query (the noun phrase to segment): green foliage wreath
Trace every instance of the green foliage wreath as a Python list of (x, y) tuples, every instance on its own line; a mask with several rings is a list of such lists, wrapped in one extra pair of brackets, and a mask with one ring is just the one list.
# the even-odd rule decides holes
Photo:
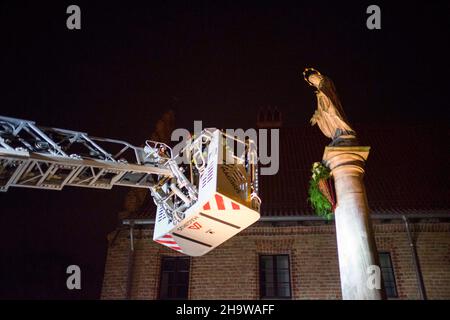
[(325, 182), (330, 178), (330, 170), (320, 162), (314, 162), (312, 169), (312, 175), (309, 183), (308, 200), (310, 203), (316, 214), (325, 218), (328, 220), (331, 220), (333, 215), (334, 205), (329, 199), (331, 195), (331, 190), (329, 190), (330, 195), (328, 199), (319, 186), (321, 183), (326, 186)]

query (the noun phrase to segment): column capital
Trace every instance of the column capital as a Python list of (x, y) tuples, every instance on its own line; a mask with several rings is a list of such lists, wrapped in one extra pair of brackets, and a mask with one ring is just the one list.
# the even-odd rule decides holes
[(364, 172), (364, 164), (368, 157), (370, 150), (370, 146), (326, 146), (324, 152), (323, 159), (325, 163), (331, 170), (333, 175), (337, 178), (343, 173), (347, 175), (362, 175)]

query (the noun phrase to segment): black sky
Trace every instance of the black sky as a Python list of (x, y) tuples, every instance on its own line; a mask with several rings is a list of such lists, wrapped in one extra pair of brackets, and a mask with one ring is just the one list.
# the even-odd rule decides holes
[[(214, 1), (108, 2), (79, 1), (31, 2), (0, 2), (0, 114), (8, 116), (33, 120), (42, 125), (86, 131), (93, 135), (124, 139), (138, 145), (148, 138), (158, 117), (169, 108), (175, 109), (177, 126), (192, 129), (193, 120), (203, 120), (205, 125), (229, 128), (254, 127), (257, 109), (268, 105), (279, 106), (286, 126), (306, 126), (315, 107), (314, 95), (299, 75), (306, 66), (313, 66), (334, 80), (347, 114), (354, 124), (419, 123), (448, 125), (448, 73), (449, 5), (444, 2), (378, 2), (382, 13), (382, 31), (366, 29), (366, 9), (373, 1), (354, 2), (298, 1), (292, 2), (274, 1), (218, 2)], [(69, 188), (60, 192), (14, 189), (0, 196), (0, 298), (99, 298), (106, 251), (106, 235), (116, 227), (117, 211), (122, 205), (125, 188), (108, 191)], [(71, 293), (65, 289), (65, 266), (78, 263), (83, 271), (83, 290)], [(82, 30), (70, 31), (66, 29), (66, 7), (78, 3), (82, 12)]]

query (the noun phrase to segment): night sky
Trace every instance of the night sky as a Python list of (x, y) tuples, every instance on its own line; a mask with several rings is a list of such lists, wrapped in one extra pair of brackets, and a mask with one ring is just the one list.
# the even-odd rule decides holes
[[(204, 125), (225, 128), (254, 127), (258, 108), (276, 105), (281, 110), (285, 126), (306, 126), (316, 106), (313, 91), (301, 78), (304, 67), (314, 67), (334, 80), (346, 112), (352, 123), (365, 124), (428, 124), (448, 126), (448, 73), (449, 5), (442, 1), (417, 5), (409, 1), (390, 3), (367, 1), (351, 4), (334, 1), (248, 1), (244, 2), (188, 1), (109, 2), (78, 1), (32, 2), (11, 1), (0, 3), (0, 114), (35, 121), (41, 125), (85, 131), (92, 135), (126, 140), (139, 146), (153, 131), (156, 120), (168, 109), (174, 110), (178, 127), (193, 129), (193, 120), (204, 120)], [(107, 246), (106, 235), (117, 227), (117, 212), (122, 206), (126, 189), (103, 190), (67, 188), (61, 192), (12, 188), (0, 197), (0, 298), (57, 299), (97, 299), (100, 295)], [(82, 291), (67, 291), (65, 268), (71, 264), (80, 265), (82, 272)], [(366, 7), (375, 3), (381, 7), (382, 30), (366, 29)], [(72, 3), (81, 7), (81, 30), (68, 30), (66, 9)]]

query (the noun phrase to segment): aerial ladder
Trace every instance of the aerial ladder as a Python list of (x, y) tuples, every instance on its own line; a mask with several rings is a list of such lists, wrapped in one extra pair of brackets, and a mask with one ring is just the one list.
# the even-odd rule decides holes
[(258, 220), (261, 200), (258, 196), (258, 173), (256, 144), (252, 141), (228, 135), (220, 130), (213, 128), (204, 129), (200, 134), (191, 138), (180, 151), (175, 154), (167, 144), (149, 140), (145, 141), (145, 146), (138, 147), (121, 140), (93, 137), (84, 132), (39, 126), (32, 121), (0, 116), (0, 191), (5, 192), (11, 187), (20, 187), (53, 190), (60, 190), (67, 186), (90, 188), (110, 189), (114, 186), (121, 186), (149, 189), (156, 205), (156, 213), (153, 240), (176, 251), (192, 256), (201, 256), (223, 243)]

